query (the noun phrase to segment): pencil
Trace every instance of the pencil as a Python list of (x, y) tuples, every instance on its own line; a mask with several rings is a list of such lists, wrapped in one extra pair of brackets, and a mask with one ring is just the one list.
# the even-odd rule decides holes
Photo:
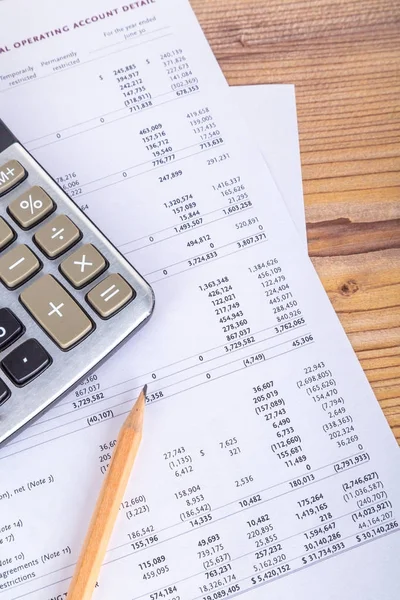
[(100, 569), (105, 555), (119, 509), (139, 447), (142, 435), (143, 419), (147, 386), (145, 385), (119, 433), (112, 457), (82, 548), (73, 576), (68, 593), (68, 600), (89, 600), (92, 596)]

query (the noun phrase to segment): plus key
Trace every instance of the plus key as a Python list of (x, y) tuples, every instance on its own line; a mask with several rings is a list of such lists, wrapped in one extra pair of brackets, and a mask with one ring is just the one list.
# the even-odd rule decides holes
[(93, 330), (93, 323), (79, 305), (59, 283), (52, 275), (45, 275), (23, 290), (19, 299), (32, 316), (62, 350), (68, 350), (84, 339)]

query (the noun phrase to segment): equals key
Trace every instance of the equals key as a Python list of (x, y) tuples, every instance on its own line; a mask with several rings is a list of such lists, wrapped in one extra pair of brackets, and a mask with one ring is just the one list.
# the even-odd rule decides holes
[(134, 298), (136, 294), (132, 287), (118, 274), (111, 274), (89, 292), (86, 299), (101, 318), (106, 319), (112, 316), (127, 304), (130, 300)]

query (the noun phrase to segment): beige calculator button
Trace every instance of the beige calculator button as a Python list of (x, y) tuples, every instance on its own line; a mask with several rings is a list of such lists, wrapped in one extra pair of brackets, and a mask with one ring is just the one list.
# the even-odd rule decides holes
[(3, 218), (0, 217), (0, 250), (5, 247), (12, 241), (14, 237), (14, 233), (7, 223), (5, 222)]
[(58, 346), (66, 351), (89, 333), (94, 328), (91, 321), (81, 308), (52, 275), (46, 274), (29, 286), (21, 293), (20, 298), (22, 303)]
[(12, 216), (22, 228), (27, 229), (31, 227), (46, 217), (54, 208), (54, 204), (52, 200), (42, 188), (38, 186), (34, 186), (10, 203), (8, 210)]
[(80, 239), (81, 233), (74, 223), (65, 215), (59, 215), (38, 230), (34, 237), (35, 241), (44, 253), (50, 258), (54, 258), (65, 252), (67, 250), (76, 242)]
[(0, 257), (0, 279), (6, 286), (12, 289), (20, 285), (36, 272), (39, 270), (41, 265), (38, 259), (32, 251), (25, 245), (18, 245)]
[(61, 263), (60, 269), (63, 274), (75, 288), (81, 288), (105, 270), (107, 264), (104, 258), (96, 248), (91, 244), (85, 244), (77, 250)]
[(130, 299), (136, 295), (134, 291), (126, 281), (118, 274), (111, 274), (88, 293), (87, 299), (90, 304), (99, 315), (101, 318), (108, 318), (125, 305)]
[(26, 171), (23, 167), (17, 160), (11, 160), (6, 163), (0, 167), (0, 196), (6, 193), (18, 184), (24, 180), (27, 175)]

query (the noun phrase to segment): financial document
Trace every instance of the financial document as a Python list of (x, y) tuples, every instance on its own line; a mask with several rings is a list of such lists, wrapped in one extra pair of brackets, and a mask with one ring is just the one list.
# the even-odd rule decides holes
[(243, 595), (256, 599), (299, 599), (398, 599), (400, 592), (398, 573), (400, 500), (398, 446), (313, 268), (280, 193), (186, 0), (147, 0), (113, 6), (102, 0), (60, 2), (15, 0), (1, 3), (0, 87), (2, 116), (28, 148), (155, 288), (156, 308), (152, 320), (104, 365), (23, 432), (0, 449), (0, 600), (60, 600), (65, 596), (119, 428), (143, 384), (149, 382), (144, 437), (94, 596), (99, 600), (216, 600)]

